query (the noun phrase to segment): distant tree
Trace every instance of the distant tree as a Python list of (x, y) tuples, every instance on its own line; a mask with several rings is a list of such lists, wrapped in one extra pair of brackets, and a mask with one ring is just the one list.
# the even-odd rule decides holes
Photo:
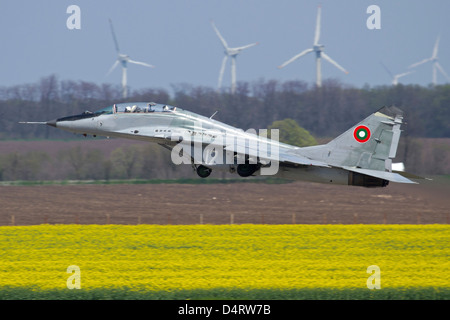
[(103, 168), (103, 179), (109, 181), (111, 177), (112, 173), (112, 161), (109, 159), (105, 160), (104, 160), (101, 167)]
[(83, 178), (83, 171), (84, 167), (86, 164), (86, 160), (85, 153), (81, 148), (79, 145), (68, 150), (61, 151), (59, 157), (61, 160), (65, 160), (73, 169), (75, 179), (80, 180)]
[(52, 74), (52, 75), (45, 77), (41, 78), (40, 81), (39, 85), (40, 93), (40, 99), (41, 101), (46, 103), (50, 101), (54, 101), (58, 99), (59, 93), (59, 83), (56, 75)]
[(114, 150), (111, 154), (111, 162), (115, 171), (115, 174), (120, 178), (132, 179), (135, 175), (136, 177), (135, 172), (139, 172), (142, 165), (142, 147), (135, 145), (128, 145), (130, 146), (121, 147)]
[(6, 180), (34, 180), (40, 172), (41, 168), (46, 160), (47, 162), (49, 158), (45, 152), (35, 151), (31, 151), (23, 154), (17, 152), (13, 152), (5, 156), (0, 159), (0, 178)]
[(107, 177), (107, 169), (101, 168), (105, 163), (104, 156), (100, 150), (90, 150), (86, 151), (84, 156), (85, 158), (86, 166), (85, 164), (84, 177), (86, 179), (93, 179), (95, 180), (100, 179), (104, 179), (109, 180), (105, 176)]
[(278, 121), (274, 121), (268, 128), (268, 136), (270, 133), (270, 129), (279, 129), (279, 138), (281, 142), (301, 147), (316, 145), (317, 142), (313, 136), (306, 130), (298, 125), (295, 120), (289, 118), (282, 120)]
[(160, 89), (154, 89), (146, 88), (148, 89), (143, 89), (137, 90), (132, 93), (133, 100), (138, 101), (155, 102), (165, 104), (170, 104), (170, 97), (166, 90)]

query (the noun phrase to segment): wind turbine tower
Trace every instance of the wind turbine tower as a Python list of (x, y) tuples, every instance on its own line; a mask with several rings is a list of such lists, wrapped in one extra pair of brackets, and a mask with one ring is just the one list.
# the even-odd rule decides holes
[(224, 49), (225, 56), (223, 59), (218, 81), (218, 90), (221, 90), (222, 80), (226, 63), (229, 57), (231, 58), (231, 93), (234, 94), (236, 89), (236, 57), (241, 51), (254, 46), (258, 44), (258, 42), (239, 47), (230, 48), (225, 40), (216, 27), (213, 21), (211, 21), (212, 26), (223, 45)]
[(132, 60), (130, 58), (128, 55), (120, 53), (118, 42), (116, 37), (111, 19), (109, 19), (110, 26), (116, 50), (118, 56), (117, 59), (113, 65), (110, 69), (107, 74), (108, 76), (120, 63), (122, 66), (122, 95), (124, 99), (127, 98), (127, 64), (130, 63), (144, 66), (152, 68), (155, 66), (146, 63)]
[(335, 61), (328, 56), (324, 51), (324, 45), (320, 44), (319, 43), (321, 24), (321, 7), (319, 4), (318, 9), (315, 33), (313, 47), (305, 50), (296, 55), (282, 64), (278, 68), (280, 69), (301, 57), (309, 53), (315, 52), (316, 58), (316, 83), (317, 87), (321, 87), (322, 83), (321, 68), (321, 58), (322, 58), (329, 62), (342, 71), (348, 75), (348, 71), (346, 70)]
[(438, 50), (440, 38), (439, 35), (436, 41), (431, 58), (427, 58), (419, 62), (413, 64), (408, 67), (409, 68), (414, 68), (420, 65), (428, 62), (432, 62), (432, 73), (433, 71), (432, 77), (432, 81), (433, 85), (437, 85), (437, 70), (438, 70), (445, 76), (448, 81), (450, 81), (449, 77), (442, 67), (438, 62)]

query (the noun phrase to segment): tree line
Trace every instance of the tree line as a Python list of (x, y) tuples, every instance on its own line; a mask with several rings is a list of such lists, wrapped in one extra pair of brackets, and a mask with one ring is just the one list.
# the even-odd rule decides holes
[[(129, 101), (151, 101), (173, 105), (207, 116), (217, 113), (215, 119), (245, 130), (280, 128), (280, 141), (301, 146), (323, 143), (335, 137), (383, 106), (395, 105), (405, 112), (402, 137), (395, 162), (403, 161), (409, 171), (421, 174), (450, 174), (450, 146), (448, 140), (438, 138), (450, 138), (450, 85), (424, 87), (412, 85), (405, 85), (355, 88), (333, 80), (324, 81), (321, 89), (301, 81), (280, 82), (273, 80), (260, 80), (252, 83), (239, 82), (235, 94), (221, 93), (212, 88), (193, 86), (186, 84), (174, 85), (172, 96), (167, 90), (150, 88), (131, 91)], [(170, 159), (170, 152), (156, 145), (134, 145), (131, 141), (129, 146), (117, 148), (108, 154), (98, 150), (92, 150), (76, 147), (60, 150), (56, 157), (45, 150), (0, 153), (0, 180), (58, 180), (73, 179), (77, 180), (94, 179), (170, 179), (196, 176), (189, 166), (175, 166)], [(78, 114), (87, 110), (94, 111), (113, 104), (123, 102), (120, 86), (105, 84), (100, 85), (82, 81), (58, 80), (57, 76), (51, 75), (36, 83), (0, 88), (0, 140), (29, 139), (48, 139), (69, 140), (75, 138), (73, 134), (46, 126), (20, 125), (18, 121), (45, 121), (69, 115)]]
[[(302, 81), (290, 81), (282, 82), (262, 79), (254, 82), (239, 82), (235, 94), (221, 93), (212, 88), (185, 84), (172, 85), (173, 95), (164, 89), (147, 88), (131, 91), (128, 101), (151, 101), (177, 106), (209, 117), (218, 110), (215, 119), (245, 130), (267, 128), (275, 121), (288, 118), (293, 120), (316, 137), (335, 137), (381, 107), (394, 105), (405, 111), (405, 134), (412, 137), (426, 137), (433, 138), (450, 137), (450, 85), (428, 86), (408, 85), (384, 86), (356, 88), (332, 79), (325, 80), (320, 88)], [(35, 138), (57, 139), (74, 137), (69, 134), (43, 126), (29, 126), (19, 125), (18, 121), (45, 121), (68, 115), (77, 114), (87, 110), (94, 111), (113, 104), (123, 102), (120, 85), (98, 84), (83, 81), (61, 80), (55, 75), (50, 75), (33, 84), (27, 84), (0, 88), (0, 139), (26, 139)]]
[(191, 166), (175, 166), (171, 160), (169, 151), (153, 144), (140, 145), (132, 144), (128, 146), (115, 148), (109, 155), (101, 150), (84, 148), (77, 146), (59, 150), (56, 156), (52, 156), (44, 150), (36, 151), (13, 152), (5, 154), (0, 154), (0, 181), (33, 180), (37, 181), (50, 180), (89, 180), (142, 179), (158, 179), (193, 178)]
[[(199, 178), (190, 165), (176, 165), (172, 162), (170, 151), (155, 144), (147, 144), (130, 141), (129, 145), (115, 147), (110, 153), (97, 148), (74, 146), (70, 143), (64, 148), (58, 149), (56, 155), (48, 150), (31, 151), (25, 150), (0, 153), (0, 181), (30, 180), (34, 181), (57, 180), (102, 180), (131, 179), (142, 179), (146, 180), (155, 179)], [(395, 162), (404, 162), (408, 172), (418, 174), (431, 175), (450, 174), (450, 147), (448, 143), (443, 143), (438, 139), (431, 143), (426, 139), (410, 138), (408, 142), (409, 146), (408, 150), (406, 141), (401, 141)], [(239, 176), (213, 170), (211, 177), (216, 178), (237, 178)], [(309, 144), (311, 141), (295, 136), (292, 141)], [(90, 140), (88, 139), (84, 145), (88, 145)]]

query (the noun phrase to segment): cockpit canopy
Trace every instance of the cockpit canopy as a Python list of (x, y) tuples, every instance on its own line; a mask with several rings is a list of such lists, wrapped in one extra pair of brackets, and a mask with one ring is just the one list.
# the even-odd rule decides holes
[(174, 106), (159, 104), (152, 102), (136, 102), (134, 103), (125, 103), (115, 104), (99, 110), (94, 112), (86, 111), (81, 114), (57, 119), (57, 121), (71, 121), (89, 118), (96, 117), (102, 115), (112, 114), (129, 113), (144, 113), (163, 112), (167, 112), (182, 111), (182, 109)]
[(105, 108), (96, 112), (105, 113), (142, 113), (163, 112), (167, 112), (174, 111), (178, 108), (173, 106), (168, 105), (158, 104), (152, 102), (148, 103), (141, 102), (139, 103), (124, 103), (116, 104), (112, 106)]

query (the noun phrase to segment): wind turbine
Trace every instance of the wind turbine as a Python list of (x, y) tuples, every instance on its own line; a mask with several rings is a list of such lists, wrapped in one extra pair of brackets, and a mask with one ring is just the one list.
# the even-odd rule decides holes
[(118, 56), (117, 60), (115, 62), (108, 72), (107, 75), (109, 75), (119, 64), (119, 62), (122, 66), (122, 94), (123, 98), (127, 98), (127, 64), (130, 63), (144, 66), (152, 68), (154, 68), (154, 66), (146, 63), (132, 60), (130, 58), (128, 55), (120, 53), (118, 42), (116, 38), (113, 26), (111, 19), (109, 19), (110, 26), (115, 46)]
[(305, 55), (314, 51), (316, 55), (316, 83), (317, 87), (321, 87), (322, 83), (321, 76), (321, 58), (323, 58), (332, 64), (340, 70), (348, 74), (348, 71), (347, 71), (335, 61), (331, 59), (328, 55), (323, 52), (324, 46), (325, 45), (319, 44), (321, 16), (321, 7), (319, 4), (318, 9), (315, 33), (313, 47), (305, 50), (296, 55), (282, 64), (277, 68), (281, 69), (292, 62)]
[(260, 43), (258, 42), (239, 47), (234, 48), (230, 48), (227, 43), (218, 30), (215, 25), (213, 21), (211, 21), (212, 26), (223, 45), (224, 49), (225, 56), (223, 59), (218, 81), (218, 90), (220, 90), (222, 84), (222, 80), (226, 64), (228, 57), (231, 57), (231, 93), (234, 94), (236, 89), (236, 56), (243, 50), (254, 46)]
[(450, 80), (449, 76), (446, 73), (442, 67), (438, 62), (438, 56), (437, 58), (438, 48), (440, 39), (439, 35), (436, 41), (431, 58), (427, 58), (419, 62), (413, 64), (408, 67), (409, 68), (413, 68), (418, 66), (427, 62), (432, 62), (433, 64), (432, 68), (433, 72), (433, 76), (432, 81), (433, 85), (437, 85), (437, 69), (448, 79), (446, 80)]
[(392, 78), (392, 85), (396, 86), (397, 84), (398, 86), (398, 79), (405, 76), (415, 72), (415, 70), (409, 71), (402, 73), (394, 75), (381, 61), (381, 63), (387, 72)]

